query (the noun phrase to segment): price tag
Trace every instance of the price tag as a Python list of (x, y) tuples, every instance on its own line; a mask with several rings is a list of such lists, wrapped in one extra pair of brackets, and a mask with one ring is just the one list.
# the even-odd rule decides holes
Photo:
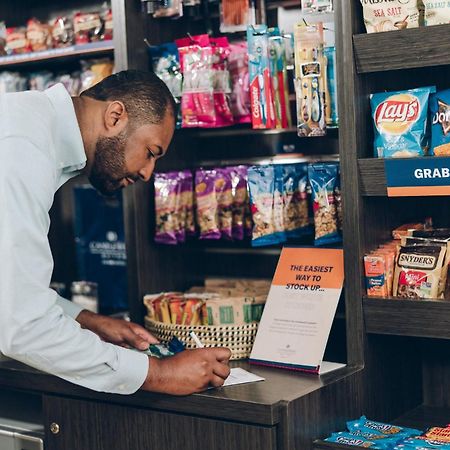
[(419, 196), (445, 196), (450, 195), (450, 158), (444, 157), (426, 157), (428, 158), (390, 159), (385, 159), (385, 170), (387, 186), (387, 192), (389, 197)]

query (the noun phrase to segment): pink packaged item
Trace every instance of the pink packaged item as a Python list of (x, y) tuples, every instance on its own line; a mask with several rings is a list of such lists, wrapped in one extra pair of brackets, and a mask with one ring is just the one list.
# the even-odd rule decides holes
[(216, 123), (216, 115), (214, 103), (214, 93), (213, 82), (214, 78), (212, 69), (213, 53), (208, 35), (200, 35), (192, 37), (180, 39), (175, 41), (179, 51), (181, 71), (184, 77), (181, 106), (182, 116), (182, 127), (203, 127), (205, 128), (214, 127)]
[(230, 44), (230, 54), (228, 57), (228, 63), (231, 81), (231, 110), (233, 114), (235, 123), (251, 123), (251, 108), (249, 82), (248, 57), (247, 42), (240, 42), (238, 43)]
[(212, 66), (213, 72), (214, 94), (214, 103), (216, 114), (216, 127), (228, 126), (232, 125), (234, 121), (230, 106), (230, 96), (231, 92), (230, 75), (228, 68), (228, 59), (230, 52), (230, 46), (227, 37), (210, 38), (213, 51), (213, 62)]

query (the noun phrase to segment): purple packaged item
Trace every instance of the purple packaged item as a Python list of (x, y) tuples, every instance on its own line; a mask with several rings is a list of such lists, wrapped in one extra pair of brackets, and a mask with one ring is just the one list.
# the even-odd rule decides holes
[(180, 227), (184, 229), (184, 233), (185, 237), (191, 237), (195, 235), (194, 206), (193, 177), (192, 172), (188, 170), (180, 172), (180, 180), (181, 184), (180, 193), (180, 204), (181, 208), (180, 215)]
[(217, 171), (214, 169), (209, 170), (199, 169), (195, 175), (195, 189), (197, 209), (197, 220), (200, 230), (200, 239), (211, 239), (215, 240), (220, 239), (221, 235), (218, 220), (218, 206), (215, 188), (215, 180), (217, 176)]
[(155, 191), (155, 205), (156, 221), (155, 242), (163, 244), (169, 244), (174, 245), (178, 243), (179, 223), (178, 217), (179, 191), (180, 186), (179, 179), (179, 172), (163, 173), (155, 174), (155, 179), (154, 183)]
[[(232, 193), (233, 202), (232, 211), (233, 218), (232, 219), (232, 237), (236, 240), (244, 240), (244, 231), (245, 213), (249, 203), (247, 187), (247, 166), (240, 165), (228, 168), (231, 177)], [(251, 229), (251, 223), (249, 227)]]
[(215, 187), (218, 209), (218, 223), (222, 238), (230, 240), (232, 239), (232, 222), (233, 216), (232, 207), (233, 203), (231, 174), (229, 168), (219, 168), (215, 170), (217, 174), (215, 181)]

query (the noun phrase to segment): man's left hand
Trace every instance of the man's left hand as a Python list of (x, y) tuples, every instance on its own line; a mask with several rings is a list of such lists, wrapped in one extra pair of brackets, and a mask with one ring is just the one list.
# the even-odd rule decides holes
[(123, 320), (109, 317), (93, 313), (84, 309), (76, 319), (80, 324), (82, 328), (86, 328), (95, 333), (103, 340), (107, 342), (129, 348), (132, 347), (141, 350), (146, 350), (152, 344), (158, 343), (158, 340), (144, 328), (137, 324)]

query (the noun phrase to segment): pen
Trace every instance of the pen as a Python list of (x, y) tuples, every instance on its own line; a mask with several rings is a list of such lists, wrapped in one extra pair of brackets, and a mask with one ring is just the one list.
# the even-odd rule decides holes
[(190, 335), (196, 344), (198, 348), (204, 348), (204, 344), (202, 343), (198, 337), (194, 331), (190, 332)]

